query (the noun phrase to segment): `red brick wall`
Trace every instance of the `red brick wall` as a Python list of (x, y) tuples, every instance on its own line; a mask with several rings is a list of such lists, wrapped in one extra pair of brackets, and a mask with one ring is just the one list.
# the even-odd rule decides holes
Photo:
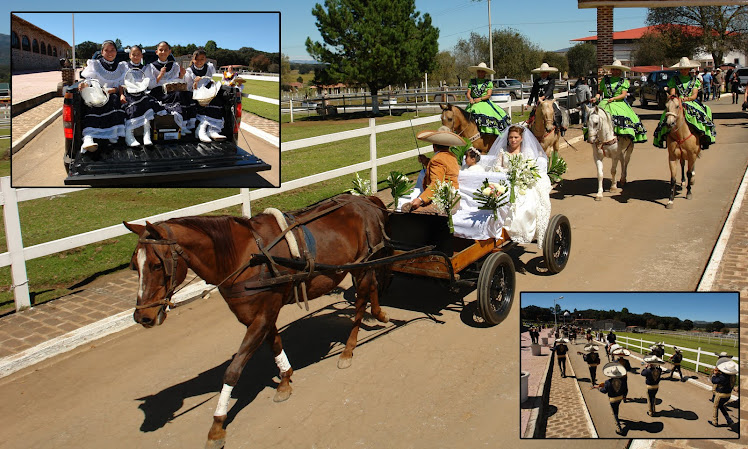
[(38, 53), (33, 52), (33, 48), (27, 51), (20, 48), (11, 48), (12, 69), (14, 73), (21, 71), (47, 71), (60, 69), (59, 59), (65, 57), (69, 57), (72, 51), (70, 45), (64, 41), (25, 21), (18, 19), (12, 15), (11, 18), (11, 33), (16, 33), (20, 44), (22, 44), (23, 36), (27, 36), (31, 44), (35, 38), (39, 45), (43, 43), (46, 49), (48, 45), (57, 49), (57, 56), (46, 54), (42, 54), (40, 49)]
[(598, 76), (603, 74), (602, 66), (613, 63), (613, 6), (601, 6), (597, 8), (597, 56)]

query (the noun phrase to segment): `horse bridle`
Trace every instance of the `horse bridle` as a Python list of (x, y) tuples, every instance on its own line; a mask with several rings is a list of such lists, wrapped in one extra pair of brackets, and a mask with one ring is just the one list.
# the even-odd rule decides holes
[[(470, 137), (467, 137), (463, 136), (463, 134), (467, 126), (463, 126), (462, 130), (456, 134), (461, 137), (470, 139), (471, 144), (480, 138), (480, 129), (477, 133)], [(472, 121), (472, 112), (468, 112), (469, 116), (465, 118), (469, 121)], [(454, 111), (450, 110), (453, 114), (453, 125), (451, 129), (452, 132), (455, 132), (454, 127)], [(446, 110), (443, 112), (447, 112)]]
[[(686, 126), (689, 131), (689, 135), (681, 140), (676, 137), (672, 139), (677, 143), (678, 147), (682, 149), (682, 144), (694, 135), (692, 131), (691, 133), (690, 127)], [(679, 102), (679, 108), (682, 114), (683, 107), (683, 103), (682, 98), (676, 95), (672, 95), (668, 98), (673, 99), (677, 99)], [(667, 111), (664, 115), (674, 117), (677, 123), (679, 116), (680, 115), (673, 112)], [(674, 125), (668, 133), (673, 137), (673, 132), (678, 130)]]
[[(136, 305), (135, 309), (140, 310), (153, 307), (165, 306), (174, 307), (174, 304), (170, 300), (178, 285), (177, 274), (178, 259), (182, 257), (185, 261), (189, 263), (189, 258), (182, 248), (173, 237), (173, 234), (170, 228), (164, 226), (163, 229), (165, 229), (170, 238), (168, 239), (157, 239), (141, 238), (137, 241), (141, 244), (156, 245), (163, 245), (169, 247), (170, 257), (163, 257), (159, 252), (154, 249), (154, 252), (161, 261), (163, 266), (164, 274), (162, 285), (166, 289), (166, 293), (163, 299), (147, 304)], [(167, 285), (166, 276), (170, 279)]]

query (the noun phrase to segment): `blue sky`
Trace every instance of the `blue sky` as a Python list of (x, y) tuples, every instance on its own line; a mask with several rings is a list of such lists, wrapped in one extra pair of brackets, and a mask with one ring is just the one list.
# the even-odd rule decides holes
[(661, 316), (674, 316), (682, 320), (703, 321), (712, 322), (717, 320), (727, 323), (737, 323), (739, 319), (739, 293), (726, 292), (722, 293), (703, 292), (679, 292), (675, 293), (649, 292), (595, 292), (591, 293), (583, 292), (528, 292), (521, 295), (521, 307), (532, 305), (543, 307), (553, 307), (554, 299), (564, 295), (564, 298), (557, 301), (563, 310), (568, 310), (572, 313), (575, 308), (579, 310), (591, 309), (620, 311), (624, 307), (628, 308), (629, 312), (640, 314), (647, 312)]
[[(572, 39), (596, 34), (596, 9), (577, 9), (577, 0), (536, 0), (529, 2), (495, 0), (491, 2), (492, 24), (495, 29), (511, 27), (523, 34), (542, 49), (553, 50), (569, 47)], [(277, 2), (246, 0), (225, 5), (215, 2), (187, 0), (177, 2), (165, 0), (158, 3), (142, 0), (130, 0), (117, 4), (116, 8), (134, 11), (150, 11), (156, 8), (160, 10), (186, 11), (227, 10), (266, 11), (281, 10), (282, 51), (293, 59), (310, 60), (304, 45), (306, 38), (321, 40), (311, 11), (316, 3), (324, 4), (324, 0), (284, 0)], [(238, 48), (244, 45), (243, 41), (252, 41), (248, 45), (266, 51), (261, 45), (273, 45), (273, 31), (266, 22), (246, 22), (245, 17), (228, 15), (221, 21), (205, 20), (210, 26), (210, 31), (197, 31), (201, 27), (182, 23), (166, 26), (161, 23), (154, 27), (139, 25), (132, 30), (133, 35), (151, 37), (156, 40), (178, 41), (187, 38), (202, 43), (212, 38), (222, 48)], [(433, 25), (440, 29), (439, 50), (452, 50), (459, 39), (469, 37), (471, 30), (486, 36), (488, 30), (487, 1), (474, 2), (470, 0), (416, 0), (416, 10), (431, 15)], [(79, 11), (101, 11), (103, 4), (99, 1), (83, 0), (62, 3), (49, 0), (40, 0), (26, 5), (19, 2), (8, 2), (18, 11), (69, 11), (72, 4)], [(620, 8), (614, 10), (614, 30), (618, 31), (645, 26), (646, 8)], [(111, 34), (118, 34), (110, 23), (91, 23), (93, 40), (112, 38)], [(87, 39), (80, 28), (76, 18), (76, 43)], [(50, 22), (52, 26), (66, 30), (68, 20)], [(0, 25), (0, 33), (9, 33), (9, 20)], [(220, 39), (230, 42), (239, 41), (240, 45), (222, 44)], [(161, 14), (162, 21), (167, 20), (168, 14)], [(11, 6), (2, 6), (9, 14)], [(122, 28), (122, 37), (127, 32)], [(145, 43), (148, 39), (139, 39)]]
[[(86, 13), (76, 12), (74, 16), (76, 44), (85, 41), (101, 42), (108, 39), (120, 39), (124, 45), (139, 44), (154, 45), (164, 39), (172, 45), (178, 44), (185, 45), (192, 43), (202, 47), (208, 40), (214, 40), (220, 48), (236, 50), (242, 47), (249, 47), (268, 52), (279, 52), (279, 16), (278, 12), (252, 13), (179, 13), (175, 14), (153, 13)], [(62, 13), (23, 13), (17, 12), (16, 15), (72, 44), (73, 40), (73, 16), (70, 12)], [(116, 23), (106, 19), (117, 17)]]

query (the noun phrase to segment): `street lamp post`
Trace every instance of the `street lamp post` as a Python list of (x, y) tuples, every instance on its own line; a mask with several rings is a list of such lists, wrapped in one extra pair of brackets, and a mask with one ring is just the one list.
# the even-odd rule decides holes
[(560, 297), (554, 299), (554, 306), (553, 310), (554, 318), (554, 333), (557, 329), (557, 320), (556, 301), (559, 300), (560, 300), (564, 298), (564, 296), (560, 296)]

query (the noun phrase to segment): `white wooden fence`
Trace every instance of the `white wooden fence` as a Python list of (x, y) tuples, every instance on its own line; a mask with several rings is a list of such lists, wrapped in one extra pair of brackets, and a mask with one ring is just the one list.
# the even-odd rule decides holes
[[(367, 169), (371, 170), (372, 189), (376, 192), (377, 176), (377, 167), (418, 155), (424, 151), (428, 151), (427, 147), (419, 148), (384, 157), (377, 157), (376, 134), (438, 121), (439, 115), (409, 121), (376, 126), (373, 117), (369, 121), (369, 126), (362, 129), (331, 134), (284, 143), (282, 151), (286, 151), (368, 135), (370, 144), (370, 159), (367, 161), (308, 176), (283, 183), (280, 188), (264, 188), (251, 191), (247, 188), (243, 188), (235, 195), (131, 221), (142, 225), (147, 221), (153, 222), (181, 216), (202, 214), (241, 204), (243, 216), (251, 216), (250, 201), (262, 198)], [(1, 177), (0, 182), (0, 203), (3, 207), (6, 237), (8, 251), (0, 254), (0, 267), (10, 266), (13, 286), (16, 310), (23, 310), (31, 307), (26, 266), (26, 261), (128, 234), (129, 230), (119, 224), (27, 247), (23, 247), (20, 218), (17, 209), (19, 202), (48, 197), (83, 190), (78, 188), (15, 189), (10, 186), (10, 177)]]
[[(683, 362), (689, 362), (695, 365), (697, 371), (699, 371), (699, 367), (714, 368), (715, 365), (701, 362), (701, 356), (702, 354), (714, 357), (715, 353), (711, 351), (702, 351), (700, 347), (693, 349), (683, 346), (677, 346), (665, 344), (665, 357), (671, 357), (674, 352), (668, 353), (667, 348), (677, 347), (683, 351)], [(658, 342), (656, 342), (623, 336), (617, 336), (616, 343), (629, 349), (633, 349), (642, 354), (648, 354), (651, 346)], [(692, 353), (695, 359), (687, 358), (687, 353)], [(736, 356), (731, 358), (739, 364), (739, 358)]]

